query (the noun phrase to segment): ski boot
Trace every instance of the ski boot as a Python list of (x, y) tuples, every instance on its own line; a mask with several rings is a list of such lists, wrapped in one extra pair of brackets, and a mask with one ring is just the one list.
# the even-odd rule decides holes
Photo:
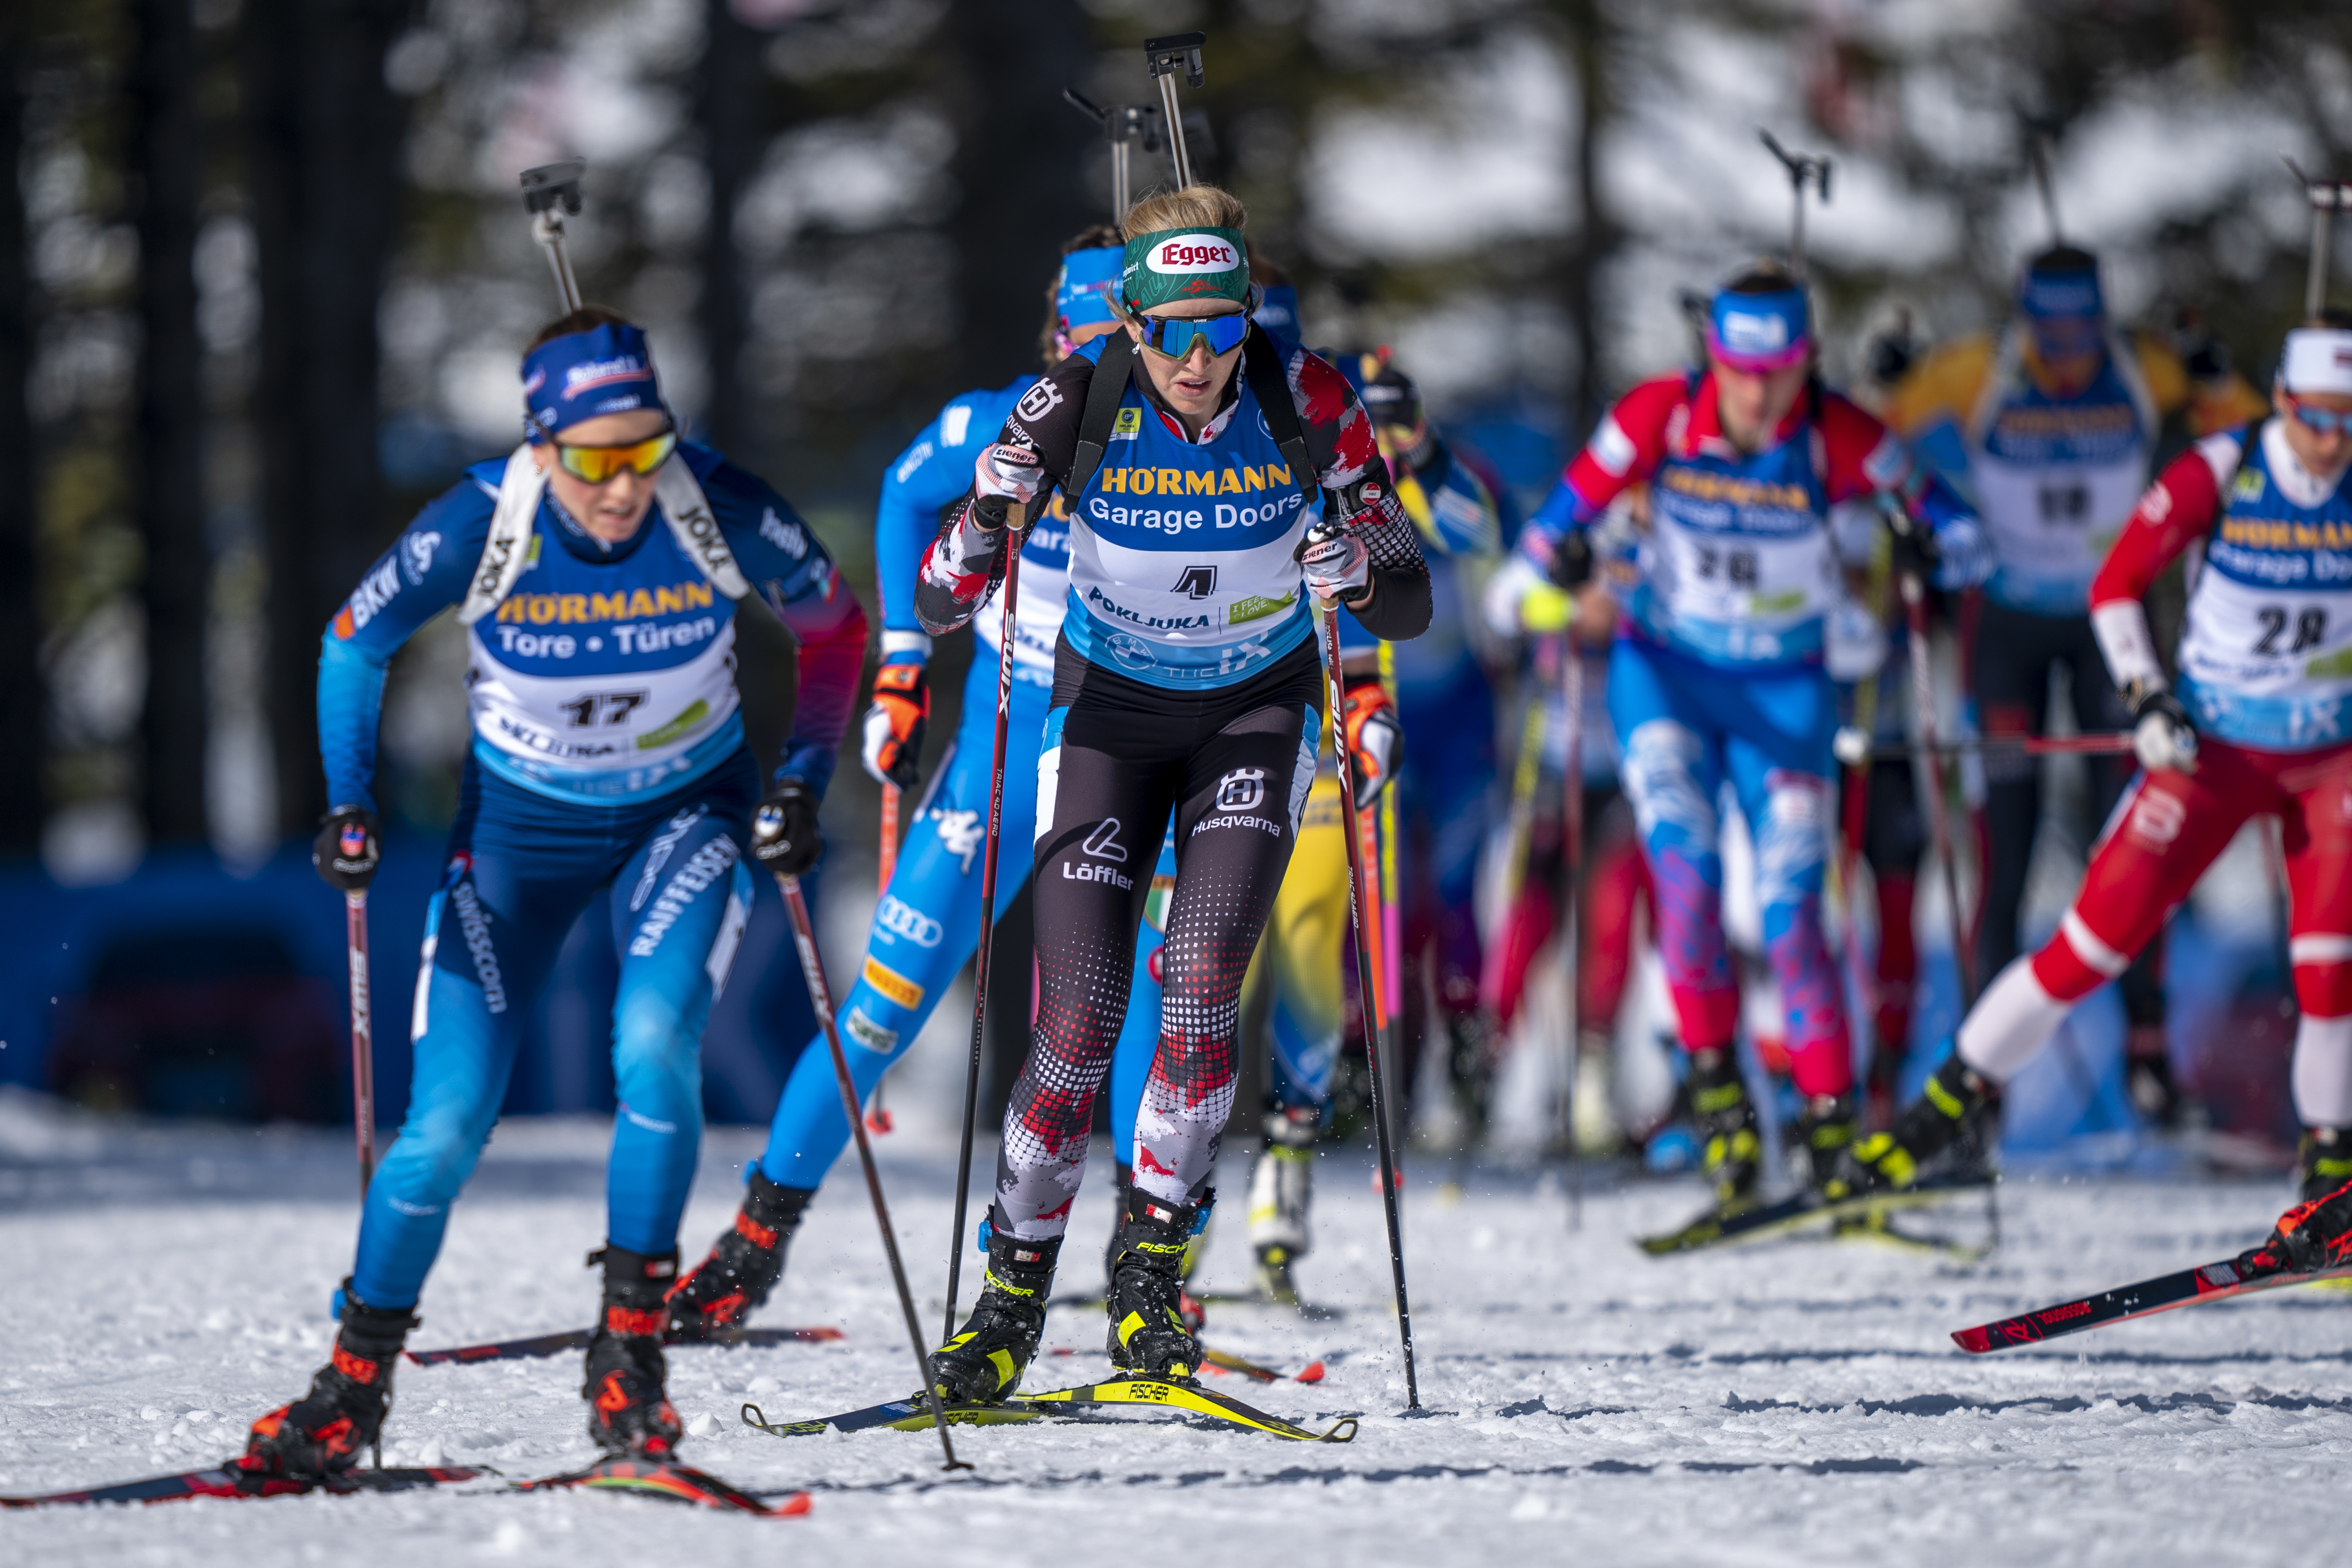
[(666, 1394), (666, 1364), (662, 1344), (669, 1316), (665, 1299), (677, 1272), (677, 1252), (646, 1256), (608, 1244), (589, 1259), (604, 1269), (602, 1316), (587, 1351), (583, 1396), (589, 1401), (588, 1426), (591, 1437), (607, 1454), (666, 1461), (674, 1458), (684, 1430)]
[(1200, 1345), (1180, 1311), (1182, 1301), (1181, 1263), (1201, 1207), (1190, 1205), (1171, 1205), (1139, 1189), (1130, 1196), (1120, 1251), (1106, 1308), (1108, 1320), (1108, 1354), (1115, 1367), (1144, 1376), (1190, 1384), (1202, 1359)]
[(1263, 1124), (1266, 1142), (1252, 1171), (1248, 1212), (1249, 1230), (1256, 1259), (1256, 1281), (1259, 1291), (1272, 1301), (1297, 1309), (1301, 1303), (1291, 1267), (1309, 1248), (1308, 1209), (1313, 1166), (1313, 1147), (1319, 1132), (1319, 1113), (1314, 1105), (1280, 1107), (1268, 1111)]
[(2352, 1178), (2352, 1128), (2314, 1127), (2304, 1130), (2298, 1146), (2299, 1198), (2307, 1203), (2326, 1197)]
[(251, 1426), (246, 1453), (236, 1461), (236, 1469), (257, 1475), (317, 1479), (355, 1468), (363, 1451), (377, 1442), (392, 1399), (393, 1375), (407, 1333), (417, 1322), (413, 1309), (373, 1309), (352, 1294), (351, 1280), (343, 1281), (340, 1326), (330, 1363), (316, 1373), (305, 1396), (257, 1418)]
[(961, 1330), (929, 1357), (931, 1375), (943, 1400), (999, 1405), (1012, 1395), (1036, 1351), (1062, 1239), (1022, 1240), (998, 1227), (992, 1217), (987, 1228), (985, 1286)]
[(1761, 1145), (1756, 1112), (1740, 1074), (1734, 1051), (1727, 1048), (1696, 1051), (1691, 1056), (1689, 1088), (1694, 1123), (1701, 1142), (1703, 1166), (1713, 1181), (1717, 1207), (1729, 1212), (1751, 1205), (1761, 1171)]
[(2352, 1266), (2352, 1180), (2344, 1181), (2316, 1198), (2306, 1199), (2283, 1214), (2266, 1242), (2239, 1256), (2239, 1272), (2249, 1277), (2284, 1271), (2305, 1271)]
[(730, 1230), (718, 1240), (709, 1256), (668, 1291), (666, 1343), (699, 1343), (728, 1338), (743, 1325), (751, 1312), (764, 1302), (782, 1275), (790, 1242), (814, 1192), (772, 1184), (755, 1167), (743, 1202)]
[(1967, 1066), (1956, 1053), (1945, 1059), (1927, 1082), (1923, 1095), (1900, 1113), (1892, 1131), (1862, 1137), (1840, 1153), (1822, 1188), (1832, 1201), (1909, 1188), (1936, 1157), (1976, 1141), (1998, 1102), (1997, 1087)]
[(1843, 1094), (1808, 1096), (1795, 1127), (1796, 1140), (1806, 1155), (1804, 1179), (1816, 1189), (1824, 1189), (1834, 1175), (1840, 1156), (1855, 1142), (1859, 1128), (1858, 1102), (1852, 1092)]

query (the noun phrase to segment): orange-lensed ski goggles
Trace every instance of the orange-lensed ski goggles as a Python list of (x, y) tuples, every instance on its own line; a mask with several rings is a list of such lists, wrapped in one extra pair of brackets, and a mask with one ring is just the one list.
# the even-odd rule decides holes
[(604, 485), (625, 469), (642, 476), (651, 476), (672, 455), (677, 441), (677, 432), (671, 429), (641, 442), (625, 445), (576, 445), (554, 443), (558, 461), (567, 473), (591, 485)]

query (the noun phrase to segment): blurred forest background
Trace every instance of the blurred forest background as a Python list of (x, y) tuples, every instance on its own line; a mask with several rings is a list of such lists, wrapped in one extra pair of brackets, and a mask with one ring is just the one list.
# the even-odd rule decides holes
[[(551, 304), (515, 193), (518, 170), (574, 153), (589, 158), (588, 213), (572, 225), (585, 291), (648, 324), (667, 385), (702, 434), (774, 479), (814, 517), (869, 595), (867, 526), (879, 469), (944, 397), (1027, 366), (1056, 243), (1108, 209), (1108, 152), (1061, 89), (1111, 103), (1151, 100), (1137, 45), (1145, 35), (1207, 31), (1204, 172), (1245, 197), (1259, 243), (1300, 277), (1310, 342), (1393, 342), (1440, 412), (1484, 428), (1516, 481), (1533, 486), (1614, 388), (1685, 351), (1675, 295), (1781, 241), (1789, 193), (1756, 129), (1837, 159), (1832, 204), (1812, 227), (1835, 375), (1901, 307), (1931, 334), (1998, 317), (2019, 256), (2045, 240), (2021, 115), (2057, 126), (2056, 190), (2070, 237), (2100, 248), (2121, 314), (2164, 329), (2200, 308), (2258, 380), (2297, 301), (2306, 217), (2279, 157), (2352, 171), (2352, 7), (2325, 0), (12, 0), (1, 12), (0, 295), (0, 853), (35, 855), (68, 883), (120, 878), (152, 846), (210, 844), (232, 862), (257, 862), (323, 809), (311, 710), (316, 636), (336, 603), (415, 506), (517, 438), (516, 354)], [(386, 716), (387, 808), (424, 828), (446, 819), (465, 740), (457, 637), (426, 635), (410, 653)], [(753, 672), (769, 729), (790, 684)]]

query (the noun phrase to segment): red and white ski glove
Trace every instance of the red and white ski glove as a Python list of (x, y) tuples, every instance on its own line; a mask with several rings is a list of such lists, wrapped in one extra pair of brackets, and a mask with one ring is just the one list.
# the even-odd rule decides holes
[(974, 520), (982, 529), (994, 530), (1004, 526), (1011, 505), (1032, 503), (1043, 488), (1045, 475), (1035, 452), (1007, 443), (995, 443), (982, 451), (975, 461), (975, 492)]
[(1402, 744), (1402, 734), (1394, 706), (1378, 676), (1370, 674), (1349, 676), (1342, 700), (1341, 732), (1354, 765), (1352, 775), (1356, 808), (1369, 809), (1381, 791), (1393, 781)]
[(867, 773), (878, 782), (906, 790), (913, 789), (919, 776), (919, 758), (930, 706), (925, 664), (919, 661), (882, 664), (876, 673), (872, 702), (862, 719), (861, 760)]
[(1370, 559), (1367, 546), (1352, 528), (1335, 529), (1320, 538), (1311, 537), (1303, 544), (1298, 557), (1305, 586), (1326, 601), (1360, 600), (1370, 586)]

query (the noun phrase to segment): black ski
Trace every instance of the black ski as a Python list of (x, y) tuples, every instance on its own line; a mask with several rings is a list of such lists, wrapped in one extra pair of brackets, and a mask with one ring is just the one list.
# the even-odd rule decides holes
[[(593, 1336), (593, 1329), (582, 1329), (482, 1343), (428, 1350), (404, 1350), (403, 1354), (410, 1363), (421, 1365), (545, 1357), (585, 1349)], [(799, 1343), (827, 1343), (843, 1339), (841, 1329), (822, 1326), (799, 1328), (749, 1328), (721, 1338), (707, 1340), (666, 1340), (671, 1348), (701, 1344), (761, 1347)]]
[(0, 1498), (0, 1509), (101, 1503), (150, 1503), (205, 1497), (235, 1499), (303, 1495), (315, 1492), (341, 1496), (363, 1492), (392, 1492), (460, 1482), (498, 1474), (488, 1468), (447, 1467), (369, 1469), (356, 1469), (321, 1481), (255, 1474), (229, 1465), (157, 1476), (90, 1489)]
[(513, 1490), (541, 1490), (576, 1488), (632, 1492), (709, 1508), (764, 1517), (792, 1517), (808, 1514), (813, 1504), (809, 1492), (798, 1491), (773, 1506), (707, 1472), (687, 1466), (637, 1458), (612, 1458), (564, 1474), (511, 1483)]
[[(995, 1406), (949, 1403), (945, 1411), (950, 1425), (1020, 1425), (1041, 1420), (1109, 1421), (1118, 1417), (1095, 1413), (1125, 1406), (1154, 1409), (1182, 1416), (1204, 1417), (1225, 1425), (1298, 1441), (1347, 1443), (1356, 1435), (1357, 1418), (1345, 1416), (1325, 1432), (1314, 1432), (1218, 1393), (1160, 1379), (1131, 1378), (1017, 1397)], [(878, 1429), (921, 1430), (932, 1424), (928, 1405), (919, 1395), (835, 1416), (799, 1421), (770, 1423), (759, 1406), (746, 1403), (740, 1411), (743, 1424), (779, 1437)]]
[(1952, 1332), (1951, 1338), (1964, 1350), (1975, 1354), (2024, 1345), (2177, 1309), (2282, 1288), (2352, 1276), (2352, 1266), (2303, 1271), (2246, 1272), (2245, 1253), (2237, 1256), (1992, 1322)]
[(1992, 1186), (1998, 1178), (1985, 1174), (1962, 1176), (1931, 1177), (1909, 1187), (1831, 1202), (1811, 1187), (1782, 1200), (1731, 1211), (1712, 1207), (1678, 1230), (1640, 1239), (1637, 1244), (1651, 1256), (1664, 1256), (1715, 1246), (1759, 1240), (1811, 1227), (1937, 1204)]

